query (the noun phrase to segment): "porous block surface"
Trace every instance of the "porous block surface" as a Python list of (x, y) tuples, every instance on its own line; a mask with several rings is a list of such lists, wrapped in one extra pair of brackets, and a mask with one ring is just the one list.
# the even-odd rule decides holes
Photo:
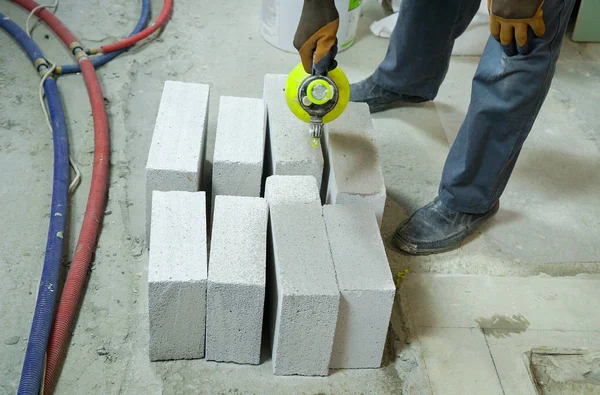
[(213, 163), (212, 191), (213, 197), (219, 195), (260, 197), (265, 144), (266, 122), (266, 110), (263, 99), (222, 96), (220, 100)]
[(148, 241), (150, 231), (152, 200), (152, 191), (199, 191), (205, 153), (207, 117), (209, 98), (209, 86), (203, 84), (187, 83), (175, 81), (165, 81), (145, 171), (146, 199), (146, 228)]
[(328, 176), (325, 203), (330, 204), (357, 203), (363, 203), (371, 206), (376, 213), (378, 224), (381, 225), (386, 197), (386, 190), (379, 158), (378, 148), (374, 136), (374, 130), (368, 106), (364, 103), (355, 103), (351, 102), (341, 116), (326, 126), (323, 141), (327, 154)]
[(334, 368), (375, 368), (380, 367), (395, 294), (395, 287), (374, 212), (371, 207), (360, 204), (350, 205), (326, 205), (323, 209), (337, 280), (341, 296), (340, 307), (330, 367)]
[(302, 181), (307, 179), (270, 177), (267, 181), (265, 195), (269, 205), (270, 225), (269, 229), (268, 302), (270, 307), (271, 329), (273, 343), (272, 350), (273, 370), (276, 375), (298, 375), (321, 376), (327, 375), (338, 314), (339, 302), (339, 294), (317, 187), (313, 179), (312, 186), (298, 196), (303, 187), (293, 188), (294, 180)]
[(184, 192), (178, 191), (166, 192), (154, 191), (153, 199), (151, 239), (152, 247), (149, 253), (148, 281), (149, 315), (149, 328), (150, 334), (149, 351), (151, 361), (163, 360), (200, 358), (204, 357), (207, 269), (206, 224), (206, 204), (204, 192)]
[(258, 364), (260, 360), (260, 352), (266, 281), (266, 258), (268, 210), (266, 201), (262, 198), (230, 196), (216, 196), (211, 237), (211, 244), (208, 276), (206, 338), (206, 359), (210, 360), (250, 364)]
[(323, 176), (324, 159), (321, 147), (312, 147), (312, 140), (309, 135), (309, 125), (296, 117), (291, 111), (287, 105), (284, 92), (287, 76), (279, 74), (266, 74), (264, 80), (263, 98), (267, 107), (268, 123), (269, 152), (268, 175), (313, 175), (320, 189)]

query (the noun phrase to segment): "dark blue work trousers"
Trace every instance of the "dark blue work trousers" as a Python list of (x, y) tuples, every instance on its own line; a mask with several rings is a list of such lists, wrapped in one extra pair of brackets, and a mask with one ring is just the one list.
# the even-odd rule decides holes
[[(524, 142), (530, 131), (549, 89), (569, 19), (576, 0), (546, 0), (542, 8), (547, 32), (539, 39), (530, 30), (529, 53), (525, 55), (506, 56), (501, 45), (490, 36), (473, 79), (470, 105), (465, 119), (447, 157), (439, 189), (439, 197), (445, 205), (457, 211), (469, 213), (485, 213), (497, 202), (504, 190)], [(479, 8), (481, 0), (403, 0), (398, 20), (392, 35), (386, 56), (374, 74), (375, 82), (390, 91), (433, 101), (447, 72), (454, 41), (464, 32)]]

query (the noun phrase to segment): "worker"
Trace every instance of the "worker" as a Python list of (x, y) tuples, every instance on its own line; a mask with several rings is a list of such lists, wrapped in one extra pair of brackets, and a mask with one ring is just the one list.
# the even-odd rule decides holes
[[(471, 99), (467, 114), (446, 158), (437, 197), (399, 225), (393, 237), (394, 246), (410, 254), (430, 254), (456, 249), (471, 235), (482, 228), (498, 211), (500, 199), (524, 143), (548, 92), (554, 73), (559, 53), (575, 0), (488, 0), (491, 36), (484, 50), (472, 83)], [(411, 103), (430, 101), (435, 98), (447, 72), (454, 42), (465, 30), (479, 9), (481, 0), (403, 0), (385, 58), (371, 76), (351, 86), (350, 101), (367, 103), (372, 113)], [(320, 73), (334, 67), (337, 50), (336, 35), (339, 23), (339, 17), (333, 0), (304, 0), (303, 10), (294, 40), (306, 72)]]

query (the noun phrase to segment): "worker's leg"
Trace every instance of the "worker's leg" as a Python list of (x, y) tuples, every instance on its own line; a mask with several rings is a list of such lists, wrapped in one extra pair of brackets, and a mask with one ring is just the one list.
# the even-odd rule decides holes
[(550, 86), (564, 35), (575, 0), (546, 0), (544, 4), (545, 35), (541, 38), (530, 36), (529, 47), (532, 51), (527, 55), (506, 56), (500, 44), (490, 37), (473, 81), (470, 106), (465, 120), (452, 146), (446, 161), (439, 191), (439, 200), (419, 210), (397, 230), (394, 240), (400, 248), (415, 253), (425, 250), (436, 252), (456, 247), (496, 212), (500, 196), (504, 190), (525, 139), (530, 131)]
[(479, 8), (482, 0), (403, 0), (396, 25), (390, 39), (388, 50), (385, 58), (372, 76), (351, 86), (351, 100), (368, 103), (373, 113), (393, 106), (399, 101), (419, 102), (434, 99), (447, 71), (451, 54), (455, 39), (464, 32)]
[(546, 32), (543, 38), (531, 37), (530, 46), (533, 50), (528, 55), (507, 57), (498, 43), (491, 38), (486, 47), (473, 81), (470, 106), (466, 117), (448, 155), (442, 177), (439, 194), (441, 201), (447, 206), (458, 211), (470, 213), (484, 213), (494, 206), (504, 190), (523, 144), (530, 131), (551, 84), (563, 39), (575, 0), (546, 0), (544, 4), (544, 17), (546, 24)]

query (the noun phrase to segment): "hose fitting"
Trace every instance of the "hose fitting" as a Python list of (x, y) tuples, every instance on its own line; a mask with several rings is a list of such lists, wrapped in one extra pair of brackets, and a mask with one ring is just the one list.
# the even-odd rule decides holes
[(73, 49), (73, 54), (78, 62), (81, 62), (82, 60), (89, 59), (88, 56), (84, 50), (80, 47), (77, 47)]
[(34, 60), (34, 66), (36, 69), (37, 73), (40, 77), (41, 78), (45, 75), (50, 66), (45, 58), (38, 58)]
[(82, 49), (82, 45), (77, 41), (73, 41), (68, 47), (70, 51), (74, 54), (77, 49), (78, 48)]

